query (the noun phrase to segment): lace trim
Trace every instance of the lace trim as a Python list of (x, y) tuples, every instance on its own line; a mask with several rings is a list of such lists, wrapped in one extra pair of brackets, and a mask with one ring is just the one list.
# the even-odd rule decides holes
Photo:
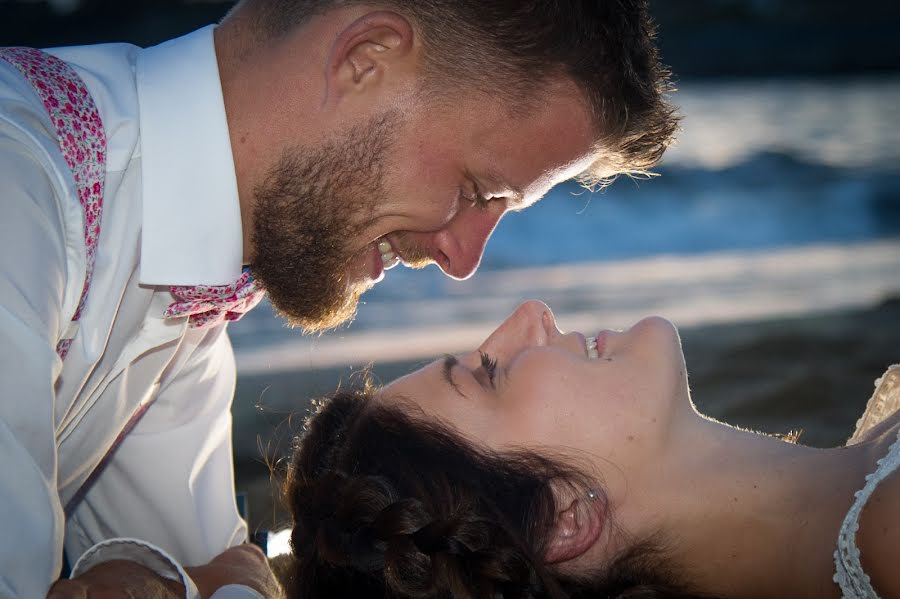
[(885, 456), (878, 461), (876, 470), (866, 476), (866, 485), (855, 494), (855, 501), (845, 517), (839, 534), (837, 548), (834, 554), (836, 572), (832, 580), (840, 586), (844, 599), (880, 599), (871, 585), (871, 580), (862, 567), (860, 559), (860, 551), (856, 544), (856, 537), (859, 527), (859, 517), (866, 503), (879, 483), (900, 466), (900, 431), (898, 431), (897, 439), (892, 445)]
[[(900, 430), (896, 439), (885, 456), (878, 460), (875, 471), (866, 476), (864, 487), (855, 493), (855, 500), (842, 523), (834, 556), (836, 568), (833, 580), (840, 586), (844, 599), (879, 599), (871, 584), (871, 580), (862, 567), (860, 557), (861, 553), (856, 543), (860, 515), (870, 497), (879, 483), (900, 466)], [(857, 422), (856, 430), (847, 445), (858, 442), (866, 432), (900, 409), (900, 364), (890, 367), (881, 378), (875, 381), (875, 391), (870, 399), (864, 412)]]
[(900, 363), (890, 367), (881, 378), (875, 381), (876, 390), (867, 405), (866, 409), (857, 422), (856, 429), (848, 444), (852, 444), (858, 441), (864, 433), (884, 420), (889, 416), (900, 409)]

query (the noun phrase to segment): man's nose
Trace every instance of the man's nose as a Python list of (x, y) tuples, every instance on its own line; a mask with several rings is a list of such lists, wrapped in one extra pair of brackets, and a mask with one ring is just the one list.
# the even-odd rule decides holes
[(478, 268), (488, 240), (505, 211), (504, 206), (490, 207), (483, 209), (473, 206), (467, 206), (443, 228), (434, 234), (432, 242), (436, 251), (433, 257), (440, 268), (450, 277), (461, 280), (470, 277)]

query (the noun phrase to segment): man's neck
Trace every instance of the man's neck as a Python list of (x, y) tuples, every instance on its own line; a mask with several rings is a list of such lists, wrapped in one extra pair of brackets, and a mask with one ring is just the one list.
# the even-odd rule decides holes
[(214, 43), (222, 88), (237, 183), (241, 215), (244, 253), (243, 260), (244, 264), (249, 264), (252, 253), (252, 245), (250, 234), (252, 227), (252, 192), (250, 171), (251, 163), (247, 158), (247, 134), (240, 132), (247, 128), (244, 118), (243, 106), (246, 102), (242, 99), (247, 95), (246, 80), (241, 74), (242, 66), (250, 52), (247, 48), (246, 35), (241, 34), (246, 28), (247, 16), (239, 10), (233, 10), (214, 31)]

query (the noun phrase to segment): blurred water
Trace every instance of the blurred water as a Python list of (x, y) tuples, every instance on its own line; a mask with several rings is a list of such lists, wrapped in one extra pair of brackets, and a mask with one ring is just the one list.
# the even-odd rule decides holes
[[(878, 79), (741, 81), (686, 85), (673, 97), (685, 116), (678, 145), (669, 151), (656, 179), (638, 181), (622, 179), (603, 192), (592, 195), (571, 182), (557, 187), (537, 206), (504, 219), (488, 246), (480, 272), (486, 282), (493, 271), (545, 266), (548, 274), (561, 264), (634, 260), (662, 254), (687, 257), (722, 252), (752, 252), (809, 245), (837, 245), (900, 238), (900, 77)], [(462, 285), (449, 280), (432, 267), (418, 273), (396, 267), (366, 298), (355, 322), (337, 335), (395, 326), (399, 320), (414, 328), (413, 312), (395, 313), (393, 304), (451, 298), (453, 307), (418, 312), (431, 323), (483, 317), (490, 300), (478, 276)], [(231, 335), (240, 357), (264, 346), (300, 335), (284, 328), (265, 305), (231, 327)], [(541, 269), (528, 270), (532, 281), (531, 296), (541, 297)]]

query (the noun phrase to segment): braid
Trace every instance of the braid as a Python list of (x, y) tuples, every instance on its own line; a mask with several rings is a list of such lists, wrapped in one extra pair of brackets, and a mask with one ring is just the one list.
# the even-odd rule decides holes
[(399, 498), (397, 491), (381, 476), (349, 477), (337, 471), (329, 471), (293, 487), (295, 511), (295, 522), (291, 540), (295, 555), (300, 560), (316, 562), (326, 570), (340, 571), (344, 577), (348, 570), (380, 580), (387, 589), (402, 597), (432, 597), (449, 588), (452, 597), (537, 597), (543, 588), (539, 577), (523, 554), (509, 548), (511, 540), (507, 532), (493, 521), (460, 512), (449, 518), (434, 518), (420, 500), (412, 498)]

